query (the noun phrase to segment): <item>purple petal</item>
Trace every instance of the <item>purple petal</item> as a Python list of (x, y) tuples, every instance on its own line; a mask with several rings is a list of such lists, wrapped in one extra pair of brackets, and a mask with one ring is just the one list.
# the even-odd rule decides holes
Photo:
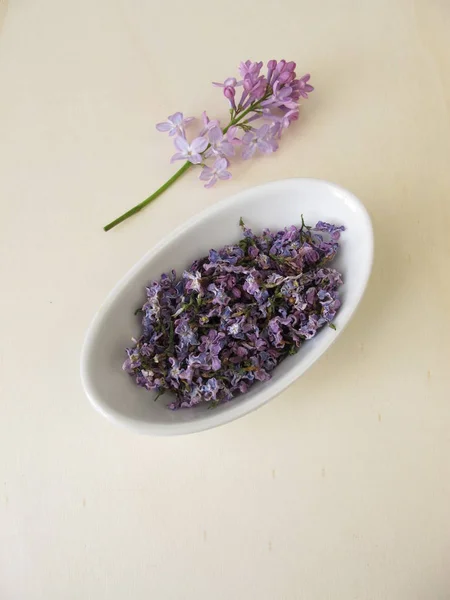
[(222, 153), (226, 156), (234, 156), (235, 153), (233, 144), (229, 142), (225, 141), (223, 141), (220, 145), (220, 149)]
[(265, 154), (267, 154), (273, 152), (273, 151), (270, 145), (267, 141), (262, 140), (258, 140), (257, 145), (259, 151)]
[(255, 151), (255, 145), (251, 144), (252, 145), (247, 145), (242, 151), (242, 158), (245, 160), (250, 159), (253, 155)]
[(227, 162), (226, 158), (219, 158), (215, 161), (214, 165), (214, 169), (218, 171), (226, 169), (228, 166), (228, 160)]
[(186, 158), (186, 155), (180, 152), (173, 155), (170, 161), (172, 163), (178, 160), (182, 160)]
[(215, 174), (210, 180), (204, 187), (207, 188), (211, 188), (217, 181), (217, 177)]
[(161, 132), (166, 132), (171, 130), (172, 129), (172, 125), (168, 122), (162, 122), (157, 124), (156, 125), (156, 129)]
[(204, 181), (208, 180), (212, 177), (213, 173), (213, 169), (211, 167), (207, 166), (203, 167), (203, 168), (199, 177), (200, 180), (204, 180)]
[(188, 161), (192, 163), (193, 164), (199, 164), (202, 162), (202, 158), (201, 154), (197, 153), (194, 153), (189, 156), (186, 157)]
[(215, 144), (218, 142), (223, 138), (223, 134), (220, 128), (216, 126), (213, 126), (209, 131), (208, 138), (209, 136), (209, 141), (211, 144)]
[(181, 126), (183, 123), (183, 114), (180, 112), (176, 112), (168, 118), (170, 122), (177, 126)]
[(223, 170), (225, 171), (218, 172), (217, 175), (221, 180), (227, 180), (231, 178), (232, 176), (232, 175), (229, 171)]
[(178, 135), (177, 135), (174, 140), (174, 144), (176, 148), (182, 152), (186, 152), (189, 148), (189, 145), (187, 141), (184, 136)]
[(203, 152), (206, 148), (208, 144), (207, 138), (203, 137), (197, 137), (192, 141), (191, 146), (192, 151), (198, 153)]

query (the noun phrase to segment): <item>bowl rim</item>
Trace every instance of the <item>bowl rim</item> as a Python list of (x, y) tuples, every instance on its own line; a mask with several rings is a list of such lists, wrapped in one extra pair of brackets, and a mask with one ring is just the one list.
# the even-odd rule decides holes
[[(286, 389), (298, 378), (326, 351), (331, 347), (349, 322), (363, 297), (372, 271), (374, 251), (374, 241), (373, 228), (370, 216), (362, 201), (351, 192), (338, 184), (323, 179), (298, 177), (277, 180), (249, 187), (223, 199), (199, 212), (178, 226), (148, 250), (115, 284), (92, 317), (83, 341), (80, 358), (80, 376), (83, 389), (92, 406), (109, 421), (142, 434), (163, 437), (196, 433), (226, 424), (250, 413), (269, 402)], [(142, 266), (162, 251), (184, 232), (206, 219), (222, 211), (224, 207), (237, 203), (249, 193), (253, 193), (288, 183), (303, 184), (311, 184), (329, 187), (345, 195), (346, 201), (350, 201), (360, 214), (365, 223), (369, 253), (367, 268), (361, 281), (359, 296), (348, 315), (345, 323), (339, 327), (339, 332), (325, 348), (316, 353), (311, 352), (306, 355), (300, 365), (289, 370), (273, 385), (269, 393), (264, 394), (264, 388), (261, 386), (261, 393), (256, 395), (251, 404), (238, 402), (229, 404), (230, 409), (219, 413), (214, 413), (201, 419), (176, 423), (153, 423), (139, 420), (116, 411), (96, 395), (89, 371), (88, 356), (91, 347), (96, 338), (103, 318), (107, 313), (119, 292), (130, 282)]]

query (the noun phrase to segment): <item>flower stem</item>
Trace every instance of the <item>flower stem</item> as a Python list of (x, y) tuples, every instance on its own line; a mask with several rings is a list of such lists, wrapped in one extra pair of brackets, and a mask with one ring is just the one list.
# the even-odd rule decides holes
[[(159, 196), (188, 170), (193, 164), (187, 161), (180, 169), (149, 197), (123, 214), (119, 217), (105, 226), (104, 231), (108, 231), (127, 219), (140, 211)], [(255, 110), (260, 104), (264, 100), (268, 97), (269, 93), (266, 93), (261, 99), (253, 103), (245, 110), (235, 116), (223, 130), (224, 134), (233, 126), (237, 124), (249, 113)]]
[(186, 162), (178, 171), (159, 188), (151, 195), (146, 199), (104, 227), (104, 231), (108, 231), (131, 216), (135, 214), (141, 210), (155, 199), (160, 195), (178, 179), (192, 166), (192, 163)]

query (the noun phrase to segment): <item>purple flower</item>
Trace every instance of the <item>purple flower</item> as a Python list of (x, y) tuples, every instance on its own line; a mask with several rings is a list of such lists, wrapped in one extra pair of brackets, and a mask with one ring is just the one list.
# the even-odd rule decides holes
[(188, 293), (194, 291), (198, 293), (202, 293), (201, 282), (201, 274), (198, 270), (193, 273), (188, 271), (183, 272), (183, 277), (185, 281), (185, 289)]
[(229, 100), (231, 105), (233, 109), (236, 109), (235, 101), (234, 99), (236, 92), (235, 88), (243, 83), (238, 81), (234, 78), (228, 78), (222, 83), (217, 83), (213, 82), (213, 85), (217, 87), (222, 87), (223, 89), (224, 96)]
[(241, 143), (241, 139), (236, 136), (236, 134), (238, 131), (238, 127), (236, 126), (232, 126), (227, 130), (226, 135), (225, 133), (226, 137), (227, 142), (228, 142), (234, 146), (240, 145)]
[(178, 321), (174, 331), (178, 336), (182, 344), (187, 345), (194, 345), (198, 344), (196, 335), (192, 329), (189, 324), (189, 319), (182, 316)]
[(205, 384), (200, 387), (200, 392), (202, 397), (204, 401), (208, 402), (217, 400), (217, 394), (219, 390), (219, 384), (216, 378), (212, 377)]
[(243, 289), (248, 293), (252, 295), (254, 295), (260, 291), (260, 289), (258, 283), (253, 274), (249, 274), (246, 278), (245, 281), (243, 285)]
[(337, 311), (341, 305), (337, 292), (329, 292), (322, 289), (318, 293), (318, 297), (319, 301), (322, 306), (322, 315), (325, 320), (329, 322), (333, 320), (335, 316)]
[(284, 107), (296, 110), (298, 107), (297, 103), (292, 97), (293, 88), (288, 85), (281, 84), (278, 79), (273, 86), (273, 92), (271, 96), (261, 103), (263, 107)]
[(336, 226), (325, 222), (319, 221), (316, 225), (314, 229), (318, 231), (322, 231), (326, 232), (330, 234), (332, 239), (336, 241), (340, 239), (340, 233), (346, 230), (344, 226)]
[(283, 131), (289, 127), (293, 121), (298, 120), (299, 115), (299, 111), (296, 109), (282, 109), (286, 111), (280, 116), (276, 115), (271, 112), (270, 108), (265, 108), (263, 112), (265, 118), (279, 124), (279, 128), (277, 137), (280, 138)]
[(209, 357), (211, 361), (211, 367), (213, 371), (218, 371), (221, 367), (221, 362), (218, 356), (222, 348), (225, 334), (213, 329), (209, 331), (208, 335), (201, 338), (201, 344), (199, 348), (201, 353), (206, 353)]
[(310, 79), (310, 74), (305, 74), (304, 76), (299, 79), (297, 84), (295, 85), (294, 89), (298, 90), (300, 96), (304, 98), (308, 98), (308, 93), (314, 91), (314, 87), (307, 83)]
[(156, 129), (161, 132), (168, 132), (169, 136), (180, 135), (184, 135), (184, 128), (191, 122), (195, 119), (194, 117), (184, 118), (182, 112), (177, 112), (169, 116), (167, 121), (156, 124)]
[(197, 137), (189, 144), (187, 140), (179, 135), (174, 139), (174, 143), (179, 152), (172, 156), (171, 162), (178, 160), (186, 160), (194, 164), (200, 164), (202, 161), (201, 153), (206, 149), (208, 142), (205, 137)]
[(306, 339), (310, 339), (315, 336), (319, 327), (317, 315), (310, 315), (307, 322), (300, 327), (299, 331), (300, 335)]
[(252, 75), (248, 74), (244, 77), (243, 85), (245, 94), (243, 97), (249, 96), (246, 104), (242, 98), (240, 104), (242, 107), (246, 107), (251, 101), (260, 100), (264, 95), (266, 91), (267, 87), (267, 80), (262, 76), (255, 78)]
[(196, 355), (190, 354), (187, 359), (188, 368), (193, 369), (200, 369), (207, 370), (209, 367), (207, 354), (203, 352), (199, 353), (201, 354)]
[(240, 63), (239, 70), (240, 73), (243, 78), (248, 75), (255, 79), (259, 76), (260, 71), (263, 65), (263, 62), (253, 62), (249, 60)]
[(208, 135), (210, 147), (208, 149), (205, 153), (205, 158), (208, 158), (212, 156), (216, 156), (220, 157), (224, 156), (229, 157), (233, 156), (235, 154), (234, 147), (233, 143), (229, 141), (226, 134), (224, 135), (220, 127), (212, 127), (209, 131)]
[(212, 298), (212, 303), (221, 306), (219, 307), (226, 306), (230, 302), (230, 298), (222, 288), (218, 287), (214, 284), (210, 284), (208, 287), (208, 291), (212, 293), (213, 297)]
[(283, 59), (277, 63), (274, 61), (270, 61), (270, 67), (268, 63), (268, 65), (270, 72), (270, 82), (273, 87), (276, 82), (283, 84), (289, 83), (295, 79), (295, 73), (296, 63), (292, 61), (287, 62)]
[(242, 152), (242, 156), (244, 159), (248, 159), (252, 157), (256, 150), (264, 154), (273, 153), (278, 147), (278, 146), (274, 138), (275, 131), (267, 123), (258, 129), (248, 132), (243, 136), (242, 143), (244, 147)]
[(233, 87), (233, 88), (242, 84), (242, 82), (237, 82), (236, 78), (231, 77), (233, 78), (228, 78), (222, 83), (213, 82), (213, 85), (217, 87), (227, 88), (228, 87)]
[(203, 129), (201, 131), (199, 135), (204, 136), (208, 133), (211, 128), (216, 127), (220, 127), (220, 123), (219, 120), (213, 119), (215, 120), (210, 120), (206, 113), (206, 111), (205, 110), (202, 114)]
[(274, 344), (275, 348), (284, 348), (285, 342), (283, 339), (282, 332), (279, 321), (278, 316), (269, 321), (268, 330), (270, 339), (272, 339)]
[(300, 253), (308, 264), (312, 264), (316, 263), (320, 260), (320, 256), (317, 250), (312, 246), (308, 243), (304, 243), (300, 249)]
[(225, 180), (229, 179), (232, 177), (231, 173), (227, 170), (228, 162), (226, 158), (222, 157), (216, 159), (212, 167), (204, 166), (200, 175), (199, 178), (200, 179), (207, 182), (204, 187), (209, 188), (213, 186), (217, 181), (218, 179)]
[(254, 370), (253, 373), (255, 379), (259, 381), (266, 381), (270, 379), (270, 374), (266, 372), (262, 366), (260, 361), (260, 357), (254, 355), (251, 359), (251, 363)]

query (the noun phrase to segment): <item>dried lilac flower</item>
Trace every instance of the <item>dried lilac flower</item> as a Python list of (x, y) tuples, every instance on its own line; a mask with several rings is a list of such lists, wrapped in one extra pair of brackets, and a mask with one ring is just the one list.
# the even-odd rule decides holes
[[(190, 408), (204, 402), (213, 407), (246, 392), (257, 382), (267, 381), (278, 364), (288, 356), (297, 352), (300, 346), (326, 325), (334, 326), (332, 322), (341, 304), (339, 288), (342, 284), (342, 275), (329, 265), (339, 248), (338, 239), (344, 227), (320, 222), (313, 228), (292, 226), (277, 232), (265, 230), (259, 235), (255, 234), (241, 222), (243, 237), (239, 244), (230, 244), (195, 261), (178, 281), (173, 271), (150, 283), (146, 289), (147, 299), (142, 308), (142, 335), (128, 351), (122, 368), (135, 378), (137, 385), (159, 394), (170, 391), (175, 398), (169, 405), (170, 409)], [(292, 72), (283, 64), (272, 77)], [(246, 65), (256, 77), (258, 68)]]

